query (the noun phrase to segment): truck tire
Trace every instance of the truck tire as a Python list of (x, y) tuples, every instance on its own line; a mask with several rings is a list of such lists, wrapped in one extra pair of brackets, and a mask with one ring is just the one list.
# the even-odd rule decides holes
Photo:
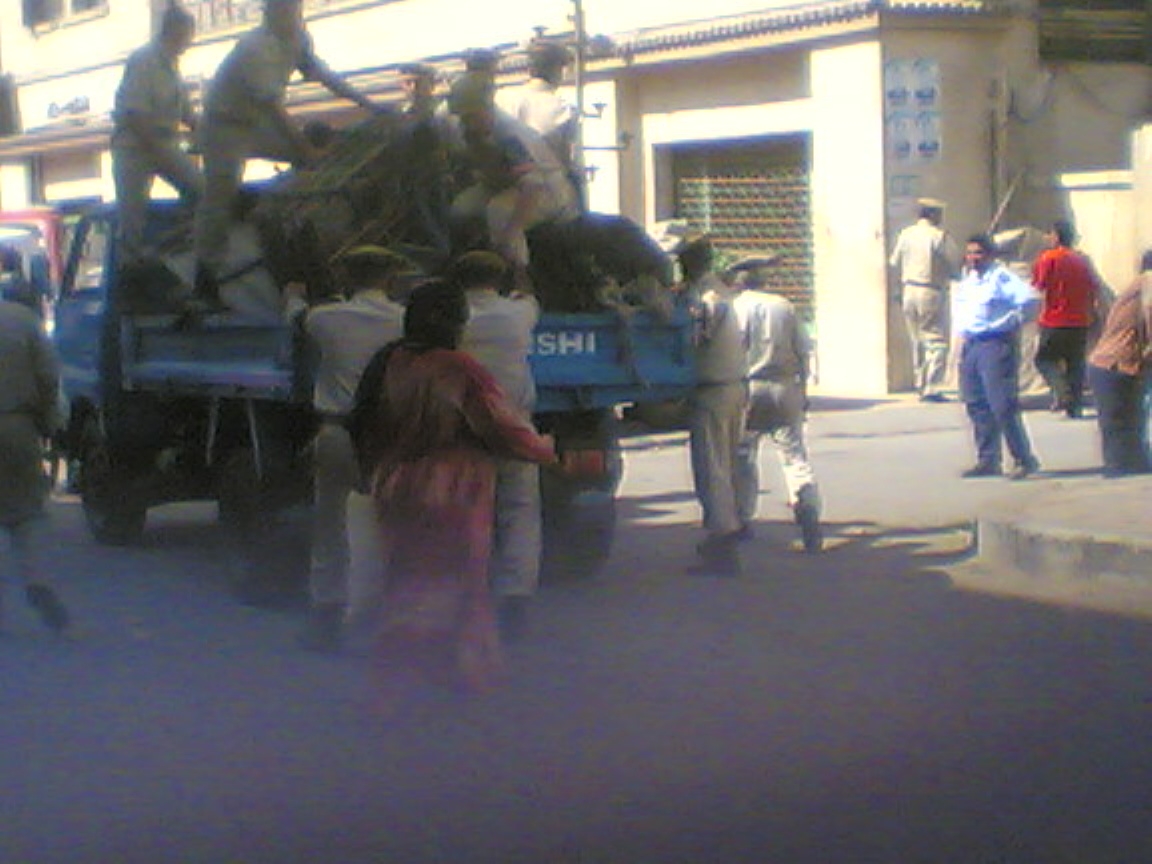
[(239, 447), (224, 458), (219, 470), (217, 492), (218, 520), (225, 539), (232, 593), (242, 604), (256, 606), (274, 605), (290, 598), (293, 591), (305, 581), (308, 556), (306, 545), (308, 532), (298, 524), (288, 524), (292, 516), (289, 484), (294, 479), (284, 471), (274, 469), (262, 478), (257, 474), (252, 450)]
[(146, 504), (136, 489), (133, 475), (125, 466), (120, 465), (110, 449), (96, 420), (92, 419), (84, 426), (81, 441), (78, 485), (84, 514), (90, 533), (97, 542), (108, 545), (121, 546), (140, 542), (146, 519)]
[(616, 493), (623, 472), (619, 443), (619, 425), (612, 411), (590, 411), (557, 416), (545, 423), (546, 430), (555, 435), (562, 466), (541, 470), (543, 541), (541, 574), (544, 581), (576, 580), (596, 577), (608, 561), (615, 536), (616, 512)]
[(593, 578), (600, 573), (609, 559), (615, 535), (616, 503), (612, 491), (583, 488), (560, 477), (546, 475), (542, 479), (543, 523), (542, 580), (556, 582)]

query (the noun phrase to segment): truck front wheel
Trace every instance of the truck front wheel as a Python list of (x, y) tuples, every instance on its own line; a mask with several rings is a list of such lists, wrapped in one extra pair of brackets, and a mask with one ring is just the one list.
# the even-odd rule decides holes
[(142, 535), (146, 518), (146, 505), (136, 492), (130, 471), (118, 464), (97, 422), (91, 419), (85, 426), (81, 441), (79, 489), (86, 522), (94, 539), (101, 544), (120, 546), (138, 542)]

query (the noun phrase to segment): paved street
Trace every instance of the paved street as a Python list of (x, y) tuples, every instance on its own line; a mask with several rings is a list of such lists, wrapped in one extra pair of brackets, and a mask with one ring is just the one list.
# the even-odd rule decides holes
[(76, 500), (62, 496), (54, 506), (62, 587), (81, 625), (76, 640), (59, 644), (40, 632), (9, 587), (0, 660), (0, 864), (352, 864), (386, 862), (621, 864), (776, 862), (783, 864), (1066, 864), (1152, 862), (1152, 736), (1152, 628), (1149, 623), (957, 590), (948, 574), (969, 550), (972, 520), (982, 507), (1090, 481), (1097, 458), (1095, 426), (1032, 410), (1026, 417), (1046, 473), (1024, 483), (956, 478), (973, 458), (961, 407), (818, 400), (809, 433), (828, 508), (829, 550), (817, 558), (797, 553), (772, 455), (763, 453), (768, 490), (741, 580), (711, 581), (684, 575), (699, 533), (682, 433), (630, 437), (616, 550), (599, 579), (547, 587), (537, 603), (533, 639), (513, 650), (514, 679), (506, 692), (476, 703), (430, 695), (399, 722), (384, 723), (371, 714), (371, 663), (361, 650), (336, 659), (307, 655), (292, 646), (300, 609), (256, 610), (235, 605), (225, 590), (227, 565), (210, 506), (187, 505), (154, 511), (141, 548), (101, 548), (86, 538)]

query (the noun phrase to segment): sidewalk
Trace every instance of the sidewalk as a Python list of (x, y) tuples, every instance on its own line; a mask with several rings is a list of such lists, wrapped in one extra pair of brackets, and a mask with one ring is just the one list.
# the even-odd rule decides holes
[(1057, 489), (1052, 494), (1022, 504), (1018, 498), (993, 508), (977, 519), (977, 556), (972, 562), (957, 568), (956, 583), (961, 587), (1143, 617), (1152, 617), (1152, 475), (1094, 480)]

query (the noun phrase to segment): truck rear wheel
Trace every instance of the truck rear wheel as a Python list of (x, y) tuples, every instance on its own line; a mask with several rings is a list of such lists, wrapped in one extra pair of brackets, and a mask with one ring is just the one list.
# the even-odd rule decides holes
[(555, 435), (561, 465), (541, 471), (541, 488), (543, 527), (542, 578), (546, 581), (582, 579), (596, 576), (608, 561), (615, 535), (616, 513), (616, 494), (622, 473), (616, 418), (611, 411), (585, 411), (550, 417), (544, 420), (541, 427)]
[(91, 419), (84, 428), (81, 444), (79, 487), (82, 505), (89, 531), (97, 542), (108, 545), (121, 546), (138, 542), (142, 535), (146, 519), (146, 505), (135, 489), (131, 472), (116, 459), (96, 421)]

